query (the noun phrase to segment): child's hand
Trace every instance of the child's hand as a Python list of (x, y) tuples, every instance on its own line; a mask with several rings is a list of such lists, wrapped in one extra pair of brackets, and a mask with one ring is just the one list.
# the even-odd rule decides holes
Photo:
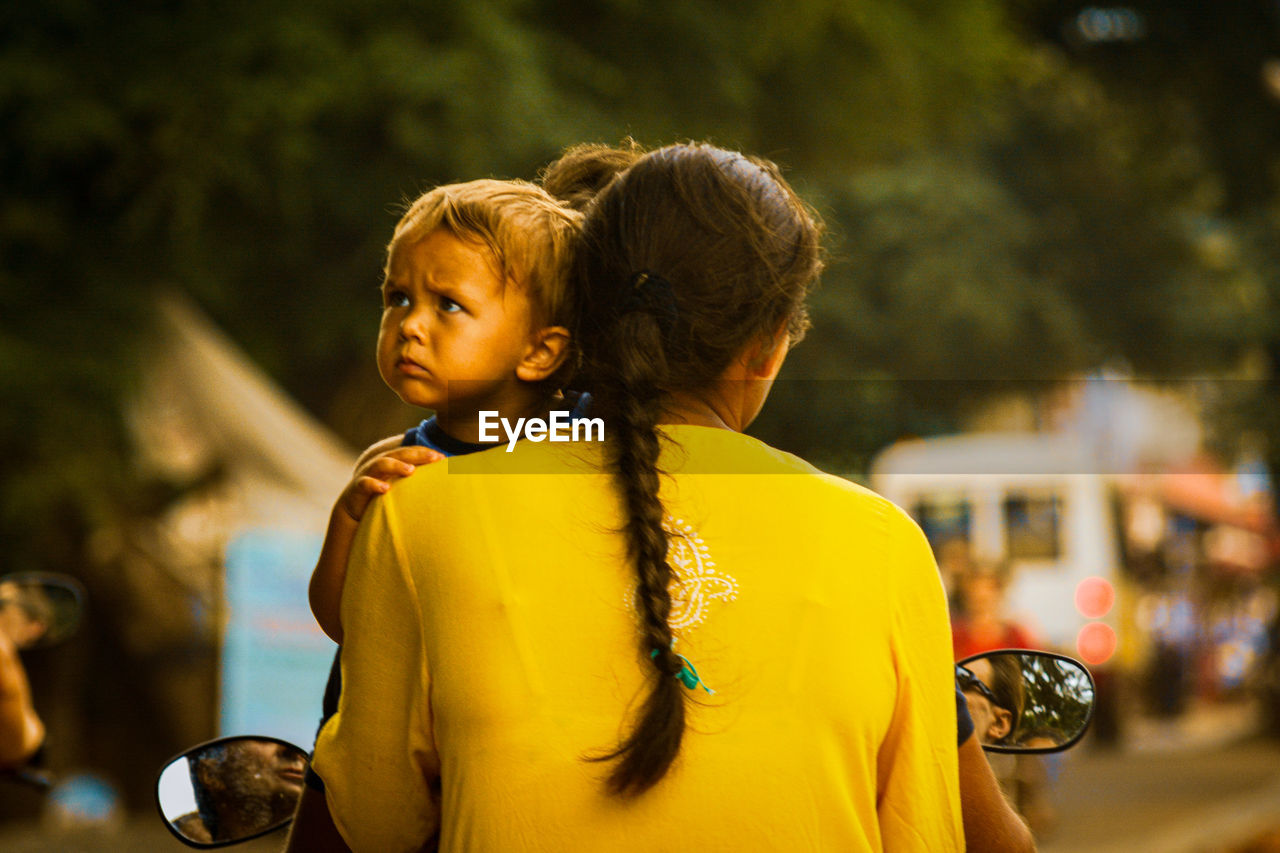
[(407, 446), (379, 453), (361, 461), (352, 479), (338, 499), (338, 506), (354, 521), (359, 522), (371, 499), (388, 491), (393, 482), (413, 473), (416, 466), (432, 463), (445, 458), (444, 454), (430, 448), (419, 446)]

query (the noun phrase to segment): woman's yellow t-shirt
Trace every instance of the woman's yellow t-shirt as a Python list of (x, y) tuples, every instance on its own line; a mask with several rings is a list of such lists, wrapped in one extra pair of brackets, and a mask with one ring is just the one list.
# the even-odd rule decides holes
[(615, 747), (631, 725), (650, 672), (632, 604), (633, 573), (624, 560), (618, 501), (610, 477), (599, 472), (599, 445), (531, 443), (450, 459), (420, 469), (370, 505), (351, 555), (343, 598), (343, 690), (339, 711), (319, 736), (315, 759), (336, 824), (355, 851), (416, 850), (438, 834), (441, 851), (767, 851), (955, 850), (963, 848), (957, 777), (955, 697), (945, 597), (926, 539), (907, 516), (882, 498), (739, 433), (694, 426), (669, 426), (662, 459), (672, 563), (679, 575), (671, 621), (682, 653), (714, 693), (692, 690), (682, 751), (666, 778), (635, 800), (610, 796), (602, 785), (609, 765), (585, 760)]

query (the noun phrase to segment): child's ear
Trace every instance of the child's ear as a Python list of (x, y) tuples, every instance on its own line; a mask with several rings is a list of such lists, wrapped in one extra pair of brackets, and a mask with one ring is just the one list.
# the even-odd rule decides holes
[(519, 379), (526, 382), (537, 382), (547, 379), (564, 363), (569, 354), (570, 334), (567, 328), (560, 326), (548, 326), (537, 330), (531, 335), (527, 349), (516, 369), (516, 374)]

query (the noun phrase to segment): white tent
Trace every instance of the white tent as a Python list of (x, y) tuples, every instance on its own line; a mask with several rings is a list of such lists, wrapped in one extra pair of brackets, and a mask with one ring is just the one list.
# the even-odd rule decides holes
[[(307, 583), (334, 500), (350, 477), (356, 455), (286, 395), (192, 304), (175, 295), (159, 299), (156, 345), (129, 415), (140, 472), (171, 489), (177, 497), (159, 512), (116, 533), (115, 554), (104, 555), (121, 570), (118, 580), (124, 583), (137, 611), (120, 625), (127, 643), (142, 659), (199, 640), (218, 649), (218, 696), (198, 695), (194, 682), (183, 687), (184, 673), (169, 673), (166, 702), (206, 708), (217, 701), (217, 728), (224, 733), (250, 731), (290, 738), (308, 747), (333, 646), (314, 623), (307, 602)], [(190, 726), (209, 725), (209, 710), (193, 715)]]
[(228, 477), (233, 500), (231, 524), (321, 531), (334, 499), (349, 478), (356, 455), (289, 398), (192, 304), (176, 296), (168, 296), (159, 301), (160, 337), (157, 356), (131, 421), (146, 465), (167, 476), (190, 476), (206, 465), (217, 464)]

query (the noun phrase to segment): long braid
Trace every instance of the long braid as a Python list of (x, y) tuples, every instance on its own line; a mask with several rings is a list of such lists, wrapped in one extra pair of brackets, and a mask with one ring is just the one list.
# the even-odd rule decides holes
[(663, 438), (657, 428), (673, 393), (697, 393), (713, 385), (731, 362), (751, 343), (771, 338), (783, 324), (798, 338), (805, 326), (804, 296), (821, 268), (818, 224), (770, 164), (706, 146), (684, 144), (637, 157), (634, 146), (615, 159), (627, 169), (606, 182), (588, 161), (609, 152), (580, 148), (550, 167), (544, 181), (566, 190), (583, 186), (589, 203), (573, 272), (579, 311), (575, 328), (583, 358), (577, 388), (593, 393), (593, 414), (603, 418), (608, 432), (607, 463), (622, 504), (626, 555), (636, 575), (635, 602), (641, 654), (649, 684), (634, 726), (616, 748), (591, 760), (616, 761), (606, 783), (614, 795), (638, 796), (660, 781), (679, 755), (684, 734), (688, 696), (679, 676), (685, 663), (672, 648), (670, 568), (658, 466)]
[(617, 748), (599, 760), (618, 760), (607, 779), (608, 788), (617, 795), (635, 795), (644, 792), (662, 778), (680, 750), (684, 732), (686, 696), (676, 676), (683, 664), (672, 648), (673, 635), (669, 624), (672, 571), (667, 561), (668, 541), (663, 525), (664, 509), (659, 496), (661, 438), (657, 430), (663, 392), (659, 379), (665, 371), (660, 336), (653, 317), (635, 313), (619, 321), (619, 335), (613, 338), (614, 354), (601, 379), (598, 406), (611, 430), (607, 461), (622, 501), (625, 520), (622, 527), (628, 558), (636, 573), (635, 605), (641, 628), (641, 649), (646, 667), (651, 667), (649, 691), (632, 731)]

